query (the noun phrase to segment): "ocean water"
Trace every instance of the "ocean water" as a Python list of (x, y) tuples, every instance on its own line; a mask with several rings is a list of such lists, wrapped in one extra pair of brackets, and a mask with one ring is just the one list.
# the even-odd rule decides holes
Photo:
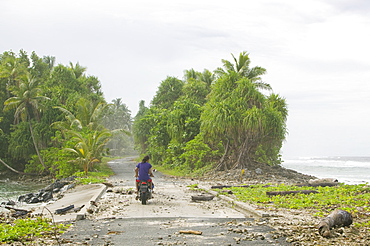
[(370, 157), (299, 157), (297, 158), (286, 158), (282, 164), (283, 167), (291, 169), (306, 174), (312, 175), (318, 178), (336, 178), (339, 182), (347, 184), (361, 184), (370, 183)]
[[(17, 201), (18, 196), (33, 192), (37, 192), (40, 189), (44, 188), (45, 184), (38, 183), (32, 182), (18, 181), (18, 180), (2, 176), (0, 176), (0, 203), (2, 202), (6, 202), (9, 200)], [(0, 208), (0, 212), (3, 211), (7, 211), (1, 205)]]

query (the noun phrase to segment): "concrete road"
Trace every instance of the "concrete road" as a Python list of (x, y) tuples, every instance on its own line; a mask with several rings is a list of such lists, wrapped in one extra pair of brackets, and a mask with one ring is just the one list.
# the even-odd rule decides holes
[[(239, 212), (230, 207), (228, 203), (217, 197), (210, 201), (204, 202), (191, 202), (191, 196), (200, 192), (189, 189), (188, 185), (194, 181), (165, 177), (156, 171), (154, 180), (155, 186), (154, 198), (150, 200), (146, 206), (135, 200), (135, 195), (111, 193), (106, 193), (98, 201), (100, 212), (85, 220), (76, 221), (68, 232), (62, 235), (63, 242), (59, 245), (76, 245), (80, 244), (91, 245), (193, 245), (288, 245), (283, 238), (275, 239), (273, 229), (265, 225), (263, 219), (257, 218), (244, 212)], [(110, 178), (111, 183), (124, 189), (134, 188), (133, 170), (136, 164), (133, 158), (127, 158), (109, 163), (116, 175)], [(200, 231), (202, 235), (182, 233), (190, 231)]]
[[(79, 186), (70, 190), (66, 191), (63, 197), (58, 200), (39, 207), (31, 213), (35, 216), (41, 216), (52, 219), (56, 222), (65, 222), (75, 220), (77, 216), (85, 214), (87, 209), (90, 205), (90, 201), (95, 201), (99, 200), (100, 196), (106, 191), (106, 186), (102, 184), (91, 184), (87, 185)], [(76, 208), (82, 207), (82, 209), (77, 212), (70, 212), (63, 214), (55, 214), (56, 210), (70, 206), (72, 205)]]

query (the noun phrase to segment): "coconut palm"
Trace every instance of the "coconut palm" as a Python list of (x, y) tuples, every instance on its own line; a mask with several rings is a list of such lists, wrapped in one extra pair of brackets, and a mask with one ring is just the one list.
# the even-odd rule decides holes
[[(17, 58), (13, 52), (5, 52), (1, 57), (1, 62), (0, 67), (1, 65), (0, 74), (0, 78), (5, 78), (7, 81), (7, 87), (10, 88), (13, 86), (19, 86), (20, 80), (25, 76), (27, 69), (28, 64), (25, 64), (25, 61), (20, 58)], [(26, 55), (23, 52), (22, 55)]]
[(69, 129), (80, 130), (85, 127), (89, 128), (91, 130), (99, 130), (104, 128), (102, 124), (102, 120), (104, 116), (104, 113), (111, 104), (107, 104), (103, 102), (98, 103), (94, 104), (90, 101), (84, 98), (80, 98), (76, 103), (77, 111), (75, 114), (68, 110), (62, 107), (57, 106), (55, 107), (63, 112), (67, 121), (62, 121), (53, 123), (53, 126), (55, 126), (61, 130), (65, 129)]
[(56, 107), (65, 114), (66, 121), (56, 122), (52, 124), (63, 133), (66, 139), (70, 139), (74, 144), (74, 148), (64, 148), (65, 150), (74, 154), (76, 158), (70, 161), (81, 166), (86, 174), (92, 168), (93, 164), (101, 161), (106, 145), (116, 131), (120, 131), (120, 129), (111, 131), (105, 128), (101, 123), (101, 121), (105, 111), (110, 104), (103, 103), (91, 104), (91, 102), (82, 98), (77, 103), (77, 112), (74, 114), (66, 109), (61, 107)]
[(70, 63), (70, 67), (72, 70), (74, 74), (76, 79), (80, 78), (83, 75), (87, 68), (82, 66), (77, 62), (75, 66), (71, 61)]
[(68, 130), (67, 133), (72, 136), (72, 140), (75, 144), (73, 148), (65, 148), (65, 150), (73, 153), (76, 157), (76, 159), (69, 161), (80, 165), (83, 169), (86, 176), (89, 170), (93, 167), (94, 163), (100, 162), (105, 147), (107, 143), (111, 139), (112, 134), (109, 130), (105, 129), (100, 131), (93, 131), (86, 134), (82, 134), (79, 132), (72, 130)]
[(41, 102), (49, 99), (50, 98), (41, 95), (42, 93), (41, 89), (38, 85), (38, 81), (34, 78), (27, 74), (27, 78), (20, 82), (19, 87), (12, 87), (11, 91), (15, 96), (7, 99), (4, 103), (4, 111), (15, 109), (14, 119), (14, 123), (17, 124), (21, 121), (28, 122), (30, 131), (34, 146), (40, 162), (44, 169), (47, 169), (41, 156), (39, 150), (33, 131), (32, 120), (35, 119), (38, 121), (40, 120), (40, 116)]

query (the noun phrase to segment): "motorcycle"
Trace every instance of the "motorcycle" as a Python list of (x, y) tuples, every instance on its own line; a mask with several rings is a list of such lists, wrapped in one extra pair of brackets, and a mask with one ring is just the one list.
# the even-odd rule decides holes
[(139, 184), (139, 200), (141, 201), (142, 205), (146, 205), (148, 200), (152, 198), (152, 190), (151, 183), (146, 181), (140, 181)]

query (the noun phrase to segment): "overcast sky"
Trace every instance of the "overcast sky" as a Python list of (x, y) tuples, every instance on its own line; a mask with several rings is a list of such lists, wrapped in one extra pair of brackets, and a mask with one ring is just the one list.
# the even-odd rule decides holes
[(105, 97), (109, 103), (112, 99), (121, 98), (135, 116), (140, 100), (145, 100), (148, 106), (162, 80), (169, 76), (183, 78), (183, 71), (192, 68), (198, 71), (213, 70), (222, 65), (221, 59), (232, 60), (231, 53), (237, 55), (244, 50), (250, 54), (252, 65), (267, 68), (267, 74), (262, 79), (271, 85), (274, 92), (286, 98), (289, 109), (288, 128), (289, 134), (282, 150), (284, 158), (299, 156), (370, 156), (370, 0), (239, 0), (235, 1), (205, 0), (137, 0), (133, 1), (119, 0), (52, 0), (0, 0), (0, 53), (11, 50), (18, 53), (21, 48), (30, 54), (33, 50), (40, 56), (55, 56), (57, 63), (67, 65), (71, 62), (87, 67), (87, 74), (96, 76), (100, 79)]

